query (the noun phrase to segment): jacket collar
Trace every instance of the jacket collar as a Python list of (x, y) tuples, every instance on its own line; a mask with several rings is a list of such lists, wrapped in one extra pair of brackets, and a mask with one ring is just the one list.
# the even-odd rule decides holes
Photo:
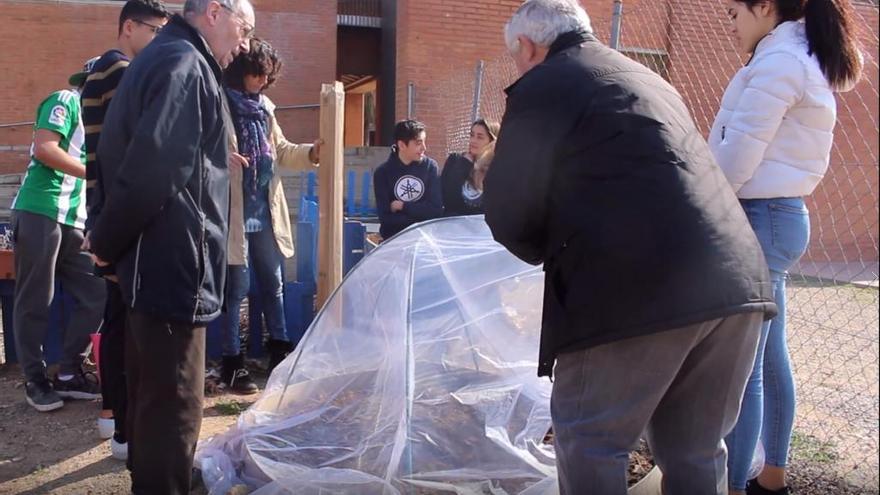
[(574, 30), (562, 34), (550, 45), (547, 57), (548, 59), (565, 50), (574, 46), (579, 45), (594, 38), (593, 35), (583, 30)]
[[(589, 41), (597, 41), (594, 35), (584, 30), (574, 30), (561, 34), (550, 46), (545, 61), (572, 47), (577, 46)], [(504, 90), (508, 95), (525, 75), (522, 76)]]
[(758, 42), (752, 55), (746, 65), (747, 65), (757, 56), (762, 52), (773, 48), (783, 44), (802, 44), (806, 45), (807, 41), (805, 31), (805, 24), (801, 21), (787, 21), (779, 24)]
[(180, 14), (175, 14), (164, 28), (160, 32), (159, 36), (183, 39), (190, 42), (205, 59), (212, 70), (218, 81), (222, 81), (222, 70), (215, 58), (206, 41), (196, 28), (191, 25)]

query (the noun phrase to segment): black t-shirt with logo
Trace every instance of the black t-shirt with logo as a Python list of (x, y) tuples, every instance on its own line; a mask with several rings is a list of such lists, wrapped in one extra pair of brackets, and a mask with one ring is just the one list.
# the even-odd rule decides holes
[(475, 164), (462, 154), (454, 153), (449, 155), (442, 172), (441, 178), (444, 213), (447, 216), (474, 215), (483, 213), (482, 202), (482, 191), (476, 189), (469, 180)]
[[(374, 175), (374, 189), (380, 222), (380, 233), (384, 239), (388, 239), (412, 224), (443, 216), (443, 207), (439, 177), (439, 167), (433, 159), (426, 157), (419, 161), (404, 166), (396, 152), (392, 152), (388, 160), (377, 168)], [(391, 202), (399, 200), (404, 203), (403, 211), (391, 212)]]

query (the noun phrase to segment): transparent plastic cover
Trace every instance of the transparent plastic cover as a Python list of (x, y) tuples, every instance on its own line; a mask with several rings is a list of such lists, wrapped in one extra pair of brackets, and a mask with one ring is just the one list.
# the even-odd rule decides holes
[(436, 220), (414, 226), (378, 247), (353, 269), (322, 310), (294, 352), (274, 370), (262, 394), (229, 431), (199, 444), (196, 458), (211, 494), (223, 494), (236, 485), (245, 485), (259, 495), (290, 494), (375, 494), (478, 493), (530, 495), (556, 493), (553, 447), (542, 443), (550, 425), (550, 381), (536, 376), (543, 291), (543, 270), (519, 261), (493, 240), (482, 216)]

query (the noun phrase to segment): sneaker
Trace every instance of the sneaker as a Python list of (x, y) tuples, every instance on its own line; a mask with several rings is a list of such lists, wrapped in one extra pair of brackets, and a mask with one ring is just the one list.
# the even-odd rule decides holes
[(128, 446), (127, 442), (118, 442), (115, 437), (110, 439), (111, 452), (111, 456), (115, 459), (123, 461), (126, 461), (128, 457)]
[(83, 372), (76, 375), (70, 380), (60, 380), (57, 376), (53, 382), (54, 388), (58, 395), (64, 398), (89, 400), (101, 398), (101, 391), (96, 374), (89, 372)]
[(221, 379), (222, 384), (232, 392), (242, 394), (253, 394), (258, 392), (259, 390), (245, 367), (243, 356), (240, 354), (236, 356), (223, 356)]
[(52, 383), (46, 380), (26, 383), (26, 402), (38, 411), (43, 412), (49, 412), (60, 408), (65, 404), (57, 392), (52, 388)]
[(790, 488), (786, 486), (778, 490), (770, 490), (765, 488), (759, 484), (757, 478), (748, 481), (746, 489), (746, 495), (790, 495)]
[(97, 420), (97, 426), (99, 435), (101, 439), (107, 439), (111, 438), (114, 434), (115, 430), (115, 422), (114, 418), (105, 418), (99, 417)]

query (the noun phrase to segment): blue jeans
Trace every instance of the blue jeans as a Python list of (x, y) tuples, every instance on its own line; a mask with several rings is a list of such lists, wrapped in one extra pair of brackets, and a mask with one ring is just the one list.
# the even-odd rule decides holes
[[(276, 340), (289, 341), (286, 325), (284, 309), (282, 269), (284, 258), (279, 249), (272, 228), (268, 227), (260, 231), (246, 234), (246, 250), (248, 254), (249, 265), (254, 271), (265, 318), (265, 323), (271, 339)], [(228, 323), (224, 328), (222, 351), (223, 356), (234, 356), (240, 354), (240, 333), (239, 329), (240, 307), (250, 289), (250, 280), (249, 267), (244, 265), (229, 265), (227, 281)], [(250, 313), (250, 324), (259, 323), (261, 316)]]
[(758, 439), (762, 440), (766, 454), (765, 464), (780, 467), (786, 467), (795, 411), (795, 391), (786, 338), (785, 317), (785, 282), (788, 271), (804, 253), (808, 245), (810, 233), (809, 215), (802, 198), (741, 199), (742, 206), (761, 245), (770, 270), (775, 300), (779, 310), (778, 316), (764, 324), (753, 370), (746, 387), (738, 421), (734, 429), (726, 438), (729, 454), (729, 467), (730, 485), (733, 490), (744, 490), (751, 462)]

